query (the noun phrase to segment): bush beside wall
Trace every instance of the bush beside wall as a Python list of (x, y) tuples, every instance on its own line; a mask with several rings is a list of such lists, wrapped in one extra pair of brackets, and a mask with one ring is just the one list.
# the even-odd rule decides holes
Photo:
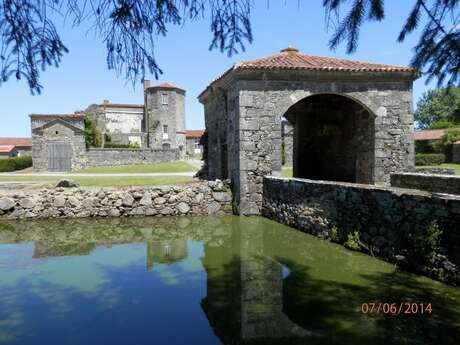
[(17, 170), (21, 170), (32, 166), (32, 157), (30, 156), (25, 156), (23, 157), (16, 157), (4, 159), (0, 160), (0, 172), (9, 172)]
[(415, 157), (415, 165), (418, 166), (424, 166), (439, 165), (445, 162), (446, 161), (446, 157), (444, 154), (440, 153), (417, 153)]

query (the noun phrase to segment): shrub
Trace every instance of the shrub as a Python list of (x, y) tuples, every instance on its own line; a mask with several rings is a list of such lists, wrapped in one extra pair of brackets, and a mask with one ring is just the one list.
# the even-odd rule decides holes
[(448, 130), (446, 133), (437, 144), (439, 152), (443, 152), (448, 162), (452, 162), (452, 147), (453, 143), (460, 140), (460, 129), (455, 129), (457, 130)]
[(445, 162), (446, 158), (445, 154), (439, 153), (417, 153), (415, 157), (415, 165), (420, 166), (424, 166), (439, 165)]
[(4, 159), (0, 159), (0, 172), (9, 172), (17, 170), (21, 170), (32, 166), (32, 157), (30, 156), (24, 156), (22, 157), (15, 157)]
[(85, 141), (87, 148), (92, 147), (100, 147), (101, 145), (102, 136), (100, 131), (93, 122), (93, 121), (90, 117), (86, 116), (85, 115), (84, 121), (85, 131), (84, 129), (85, 135)]
[(359, 245), (360, 240), (360, 236), (359, 231), (354, 231), (353, 233), (349, 233), (346, 241), (344, 244), (344, 246), (350, 249), (355, 250), (359, 250), (360, 248), (360, 243)]
[(124, 144), (116, 143), (106, 142), (104, 146), (104, 148), (117, 148), (134, 149), (140, 149), (140, 147), (138, 143), (128, 144)]
[(441, 241), (443, 233), (436, 221), (432, 221), (426, 231), (420, 231), (416, 233), (415, 238), (415, 244), (416, 248), (419, 252), (423, 254), (427, 254), (431, 252), (438, 252), (441, 247)]

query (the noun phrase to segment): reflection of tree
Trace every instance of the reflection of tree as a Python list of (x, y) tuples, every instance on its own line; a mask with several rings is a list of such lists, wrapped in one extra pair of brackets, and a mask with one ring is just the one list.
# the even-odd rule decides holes
[[(236, 223), (230, 240), (223, 245), (223, 250), (205, 246), (205, 257), (202, 262), (208, 274), (207, 287), (208, 294), (201, 304), (217, 336), (226, 344), (432, 344), (455, 344), (460, 337), (460, 311), (457, 307), (460, 293), (454, 289), (407, 273), (396, 271), (391, 266), (365, 256), (347, 251), (335, 245), (317, 240), (263, 219), (242, 219), (240, 227)], [(404, 316), (364, 315), (359, 312), (361, 303), (374, 301), (389, 302), (430, 302), (437, 307), (433, 315), (410, 315)], [(289, 268), (290, 273), (283, 281), (281, 271), (283, 265)]]
[(147, 242), (147, 261), (146, 265), (148, 270), (152, 270), (154, 263), (171, 264), (177, 262), (186, 258), (188, 254), (187, 249), (187, 240), (183, 238), (182, 239), (168, 240), (163, 241)]
[[(186, 218), (59, 221), (31, 223), (14, 223), (0, 230), (0, 241), (9, 243), (28, 241), (36, 241), (35, 256), (88, 254), (97, 244), (132, 243), (147, 243), (147, 268), (156, 263), (168, 263), (188, 256), (186, 244), (188, 239), (204, 242), (204, 255), (202, 262), (207, 274), (207, 295), (202, 301), (202, 307), (214, 331), (224, 344), (369, 344), (457, 344), (460, 337), (460, 290), (413, 275), (397, 271), (390, 265), (361, 254), (348, 251), (337, 245), (322, 241), (263, 218), (246, 218), (232, 217), (216, 218), (200, 217)], [(432, 302), (433, 315), (413, 315), (403, 316), (363, 315), (358, 311), (363, 302)], [(289, 275), (283, 279), (282, 266), (289, 268)]]
[(60, 243), (41, 241), (37, 241), (34, 245), (34, 251), (33, 258), (38, 258), (56, 256), (65, 256), (86, 255), (90, 254), (96, 247), (96, 244), (91, 242), (73, 243), (70, 244), (66, 243)]

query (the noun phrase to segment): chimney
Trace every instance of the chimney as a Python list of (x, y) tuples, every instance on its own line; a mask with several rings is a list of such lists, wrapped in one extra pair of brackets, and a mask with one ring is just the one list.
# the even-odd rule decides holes
[(110, 101), (108, 100), (103, 100), (103, 104), (106, 105), (110, 103)]
[(143, 80), (144, 90), (145, 90), (150, 87), (150, 80), (145, 79)]

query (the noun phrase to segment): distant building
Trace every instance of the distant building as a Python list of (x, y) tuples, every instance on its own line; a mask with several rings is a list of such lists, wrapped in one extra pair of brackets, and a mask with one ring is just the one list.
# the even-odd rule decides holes
[(90, 105), (85, 111), (102, 133), (103, 141), (109, 140), (113, 143), (122, 144), (137, 144), (140, 148), (163, 149), (178, 149), (182, 157), (185, 156), (186, 139), (185, 134), (185, 95), (186, 91), (169, 83), (164, 83), (150, 87), (150, 81), (144, 80), (144, 104), (128, 104), (112, 103), (108, 100), (104, 100), (103, 103)]
[(31, 155), (32, 146), (32, 142), (30, 138), (3, 137), (5, 138), (0, 138), (0, 159), (3, 158)]
[(426, 141), (433, 142), (441, 140), (441, 138), (445, 135), (446, 131), (446, 129), (429, 129), (431, 130), (426, 130), (416, 131), (414, 134), (414, 140), (417, 141)]
[(30, 114), (32, 133), (32, 154), (34, 171), (68, 171), (77, 169), (83, 167), (86, 151), (84, 124), (84, 114)]
[(145, 147), (145, 135), (143, 126), (144, 118), (144, 105), (140, 104), (127, 104), (111, 103), (107, 100), (105, 100), (100, 104), (95, 104), (91, 105), (85, 110), (85, 114), (91, 118), (96, 126), (101, 132), (104, 142), (106, 138), (112, 142), (122, 144), (137, 144), (141, 147)]
[(204, 129), (200, 129), (196, 130), (186, 130), (186, 152), (187, 156), (194, 157), (199, 157), (201, 158), (203, 152), (203, 148), (200, 142), (201, 138), (202, 137), (204, 133)]

